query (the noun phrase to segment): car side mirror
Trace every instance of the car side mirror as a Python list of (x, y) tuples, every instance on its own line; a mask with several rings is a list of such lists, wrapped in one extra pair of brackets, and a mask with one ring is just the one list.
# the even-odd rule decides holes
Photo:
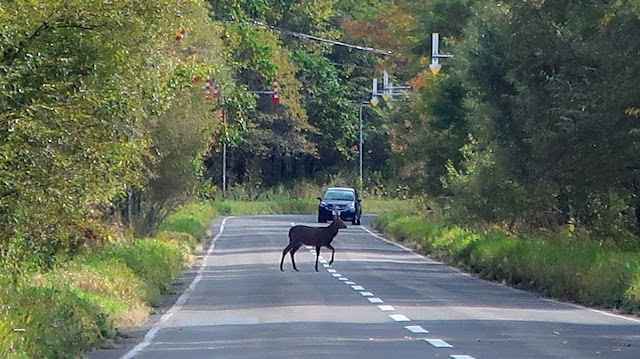
[(322, 201), (322, 198), (321, 197), (317, 197), (318, 200), (321, 201)]
[(363, 200), (360, 198), (355, 199), (358, 201), (356, 202), (360, 202)]

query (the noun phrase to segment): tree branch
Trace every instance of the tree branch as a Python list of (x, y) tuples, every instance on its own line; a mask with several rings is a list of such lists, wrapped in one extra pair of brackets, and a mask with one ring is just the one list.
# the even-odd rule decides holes
[(49, 21), (54, 14), (52, 12), (52, 14), (48, 16), (46, 20), (37, 28), (17, 50), (9, 60), (7, 64), (10, 67), (13, 63), (22, 52), (24, 48), (25, 48), (40, 34), (42, 30), (49, 27)]

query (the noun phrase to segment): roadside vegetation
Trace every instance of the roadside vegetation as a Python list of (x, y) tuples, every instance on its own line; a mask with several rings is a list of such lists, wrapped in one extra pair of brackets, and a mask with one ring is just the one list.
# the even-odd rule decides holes
[[(253, 201), (248, 200), (202, 201), (185, 205), (164, 219), (152, 237), (135, 239), (124, 235), (120, 240), (76, 256), (72, 260), (61, 262), (47, 270), (23, 267), (20, 276), (11, 276), (0, 272), (0, 357), (9, 359), (36, 358), (69, 358), (91, 349), (109, 347), (121, 332), (141, 326), (155, 307), (162, 303), (162, 295), (173, 293), (173, 283), (184, 269), (193, 264), (192, 255), (202, 250), (206, 239), (212, 235), (209, 226), (212, 219), (221, 215), (278, 214), (294, 213), (311, 214), (317, 209), (317, 199), (291, 199), (289, 195), (273, 194), (266, 195), (271, 200)], [(377, 208), (396, 208), (403, 205), (403, 200), (371, 199), (371, 207), (367, 206), (369, 214)], [(321, 192), (321, 187), (313, 187), (313, 193)]]
[(457, 220), (443, 215), (439, 210), (419, 210), (408, 206), (402, 211), (391, 211), (377, 216), (373, 226), (393, 239), (404, 243), (419, 252), (460, 268), (486, 279), (499, 282), (522, 289), (535, 291), (555, 299), (577, 303), (584, 305), (615, 309), (625, 313), (640, 314), (640, 245), (621, 247), (612, 242), (600, 242), (576, 233), (560, 232), (554, 235), (518, 236), (496, 227), (484, 227), (455, 224)]
[[(638, 312), (640, 231), (640, 15), (640, 1), (400, 0), (120, 0), (104, 1), (17, 0), (0, 2), (0, 201), (0, 358), (67, 358), (113, 338), (118, 329), (140, 324), (159, 299), (206, 237), (206, 223), (217, 215), (313, 213), (324, 184), (358, 187), (364, 195), (364, 212), (386, 212), (378, 223), (385, 230), (431, 254), (493, 279), (581, 303)], [(387, 70), (392, 83), (411, 87), (408, 96), (381, 96), (378, 106), (369, 106), (372, 80)], [(438, 75), (429, 70), (431, 32), (441, 34), (441, 52), (450, 54)], [(357, 174), (360, 154), (364, 163), (362, 182)], [(279, 98), (269, 93), (277, 79)], [(411, 198), (430, 198), (430, 208), (418, 201)], [(385, 51), (360, 51), (366, 47)]]
[(12, 277), (0, 273), (0, 357), (9, 359), (26, 358), (73, 358), (85, 351), (110, 345), (120, 332), (138, 327), (145, 323), (154, 307), (162, 303), (161, 295), (173, 292), (173, 283), (184, 269), (192, 263), (191, 257), (194, 250), (201, 245), (206, 237), (208, 225), (214, 212), (210, 205), (194, 204), (185, 207), (169, 217), (157, 234), (152, 237), (133, 240), (129, 238), (77, 256), (45, 271), (25, 268), (21, 275)]

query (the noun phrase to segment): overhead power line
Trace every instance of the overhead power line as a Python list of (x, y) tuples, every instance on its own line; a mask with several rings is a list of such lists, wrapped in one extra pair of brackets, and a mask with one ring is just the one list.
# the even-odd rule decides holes
[(382, 55), (388, 56), (393, 55), (391, 51), (376, 49), (374, 48), (355, 45), (323, 38), (315, 36), (292, 31), (278, 28), (274, 26), (268, 25), (258, 21), (253, 20), (254, 25), (269, 29), (283, 34), (299, 38), (322, 42), (345, 47), (356, 49), (362, 51), (371, 52)]

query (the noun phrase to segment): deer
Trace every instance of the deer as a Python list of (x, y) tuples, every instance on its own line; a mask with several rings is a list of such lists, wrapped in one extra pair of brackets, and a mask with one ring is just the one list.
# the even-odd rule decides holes
[(328, 227), (313, 227), (302, 225), (293, 226), (289, 231), (289, 245), (283, 250), (280, 265), (280, 270), (283, 271), (283, 264), (286, 254), (290, 253), (293, 269), (298, 272), (295, 262), (294, 255), (303, 244), (316, 247), (316, 252), (315, 271), (318, 272), (318, 261), (321, 247), (325, 247), (332, 250), (332, 256), (329, 265), (333, 264), (335, 251), (331, 244), (339, 229), (346, 229), (347, 227), (340, 217), (339, 212), (334, 212), (333, 221)]

